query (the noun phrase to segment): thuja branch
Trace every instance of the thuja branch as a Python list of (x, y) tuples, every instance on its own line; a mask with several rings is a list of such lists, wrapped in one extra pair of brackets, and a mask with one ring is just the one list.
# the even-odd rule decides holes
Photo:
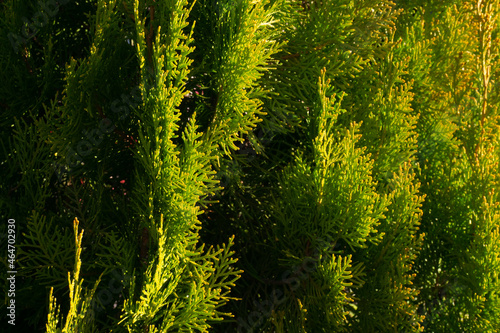
[(152, 43), (153, 45), (154, 28), (153, 30), (154, 24), (155, 10), (155, 6), (150, 6), (149, 8), (150, 18), (150, 22), (149, 31), (146, 36), (147, 52), (148, 61), (150, 65), (153, 69), (154, 68), (153, 63), (153, 57), (152, 59), (153, 53), (153, 48)]

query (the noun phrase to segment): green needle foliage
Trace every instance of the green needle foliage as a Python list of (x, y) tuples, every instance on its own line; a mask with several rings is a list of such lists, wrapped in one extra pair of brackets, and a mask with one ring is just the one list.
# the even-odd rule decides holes
[(500, 0), (423, 1), (419, 0), (44, 0), (6, 0), (0, 2), (0, 111), (0, 208), (3, 222), (0, 227), (1, 290), (12, 290), (11, 271), (15, 272), (15, 293), (5, 291), (4, 306), (15, 303), (15, 326), (10, 313), (2, 315), (1, 332), (444, 332), (500, 332), (500, 84)]
[(75, 245), (76, 249), (75, 262), (73, 277), (71, 277), (71, 273), (68, 272), (69, 293), (70, 301), (70, 307), (63, 327), (58, 329), (59, 315), (59, 309), (53, 296), (53, 290), (51, 287), (49, 298), (49, 310), (46, 328), (48, 332), (79, 332), (77, 331), (89, 332), (93, 331), (90, 321), (92, 321), (90, 308), (92, 299), (99, 281), (96, 282), (96, 286), (88, 293), (82, 295), (82, 287), (83, 281), (80, 277), (81, 261), (80, 257), (82, 249), (81, 247), (83, 235), (83, 231), (78, 233), (79, 220), (75, 219), (74, 224)]

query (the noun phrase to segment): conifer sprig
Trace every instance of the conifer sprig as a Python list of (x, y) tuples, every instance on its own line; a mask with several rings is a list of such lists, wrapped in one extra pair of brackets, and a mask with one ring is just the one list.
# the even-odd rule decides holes
[(68, 271), (69, 294), (70, 300), (70, 306), (64, 322), (64, 326), (58, 328), (59, 318), (59, 307), (57, 306), (55, 297), (53, 297), (53, 288), (51, 288), (49, 299), (49, 310), (48, 319), (46, 327), (48, 332), (54, 333), (59, 332), (65, 333), (74, 332), (94, 332), (93, 323), (93, 313), (91, 307), (93, 296), (99, 282), (99, 279), (92, 290), (84, 292), (82, 285), (84, 280), (80, 278), (80, 272), (82, 263), (80, 259), (82, 247), (83, 230), (79, 233), (79, 223), (76, 217), (73, 223), (75, 248), (75, 259), (73, 273), (73, 277)]

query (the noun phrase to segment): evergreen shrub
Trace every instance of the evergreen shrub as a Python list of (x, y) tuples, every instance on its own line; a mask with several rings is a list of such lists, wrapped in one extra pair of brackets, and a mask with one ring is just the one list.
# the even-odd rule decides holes
[(0, 134), (1, 288), (4, 292), (1, 332), (500, 332), (500, 115), (499, 0), (464, 0), (442, 1), (400, 0), (4, 0), (0, 2)]

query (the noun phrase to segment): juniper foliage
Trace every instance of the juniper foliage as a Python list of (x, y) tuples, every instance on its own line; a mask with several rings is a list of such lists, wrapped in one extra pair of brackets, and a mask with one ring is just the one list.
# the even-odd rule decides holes
[[(9, 288), (5, 275), (10, 263), (16, 266), (16, 326), (8, 325), (8, 316), (1, 317), (5, 331), (106, 332), (497, 332), (500, 326), (499, 276), (500, 269), (499, 152), (499, 0), (418, 1), (360, 0), (317, 1), (289, 0), (134, 0), (34, 1), (4, 0), (0, 17), (0, 72), (1, 200), (2, 220), (15, 219), (15, 252), (15, 260), (2, 254), (2, 291)], [(1, 247), (7, 250), (7, 223), (1, 223)]]

